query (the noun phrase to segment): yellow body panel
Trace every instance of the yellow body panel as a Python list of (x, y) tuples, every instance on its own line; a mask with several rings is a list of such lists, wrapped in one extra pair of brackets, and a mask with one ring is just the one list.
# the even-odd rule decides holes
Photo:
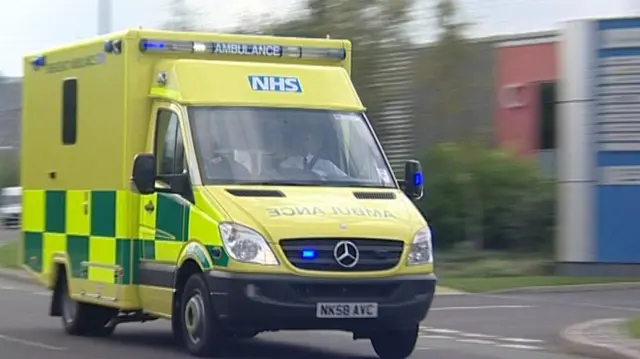
[[(178, 102), (189, 105), (279, 107), (327, 109), (351, 111), (363, 111), (363, 107), (350, 80), (349, 75), (344, 68), (332, 66), (320, 66), (222, 61), (213, 62), (204, 60), (162, 60), (155, 68), (154, 73), (167, 73), (167, 84), (163, 86), (157, 84), (150, 90), (150, 96)], [(248, 75), (277, 74), (281, 76), (298, 77), (305, 88), (301, 93), (266, 92), (253, 91), (248, 83)]]
[[(21, 253), (24, 267), (50, 289), (54, 286), (60, 270), (65, 269), (72, 297), (81, 301), (129, 310), (140, 309), (163, 318), (171, 315), (174, 274), (163, 278), (163, 284), (154, 283), (151, 268), (161, 266), (177, 269), (187, 262), (194, 262), (203, 270), (290, 274), (313, 277), (374, 277), (433, 272), (432, 265), (407, 267), (404, 259), (394, 268), (382, 272), (350, 273), (302, 271), (289, 264), (277, 243), (282, 239), (319, 235), (330, 236), (391, 238), (409, 242), (418, 229), (427, 224), (411, 202), (400, 191), (394, 200), (357, 200), (348, 188), (321, 188), (283, 187), (286, 198), (251, 199), (230, 196), (224, 189), (235, 186), (207, 187), (194, 183), (192, 203), (176, 194), (159, 193), (142, 196), (134, 190), (130, 179), (134, 158), (139, 153), (154, 152), (156, 113), (161, 110), (171, 111), (178, 116), (188, 162), (196, 161), (191, 136), (183, 105), (287, 107), (363, 111), (363, 107), (349, 78), (351, 70), (351, 44), (344, 40), (284, 38), (256, 36), (132, 30), (101, 37), (25, 57), (22, 134), (23, 236)], [(142, 53), (139, 48), (141, 39), (245, 43), (345, 49), (346, 59), (301, 59), (285, 57), (253, 57), (204, 53)], [(236, 262), (225, 253), (218, 228), (220, 221), (233, 221), (255, 228), (269, 240), (282, 265), (267, 267)], [(251, 91), (247, 76), (275, 74), (300, 77), (305, 92), (280, 94)], [(77, 95), (74, 99), (76, 140), (63, 145), (63, 134), (70, 125), (63, 114), (63, 87), (69, 81), (77, 81)], [(106, 41), (122, 41), (122, 53), (105, 53)], [(45, 56), (45, 63), (35, 66), (31, 63), (39, 56)], [(160, 73), (167, 73), (166, 83), (157, 82)]]

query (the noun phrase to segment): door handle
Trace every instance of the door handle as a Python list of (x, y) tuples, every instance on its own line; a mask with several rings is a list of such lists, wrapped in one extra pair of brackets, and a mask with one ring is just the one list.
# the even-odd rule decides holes
[(145, 211), (149, 213), (153, 212), (155, 209), (155, 208), (154, 204), (150, 201), (144, 206)]

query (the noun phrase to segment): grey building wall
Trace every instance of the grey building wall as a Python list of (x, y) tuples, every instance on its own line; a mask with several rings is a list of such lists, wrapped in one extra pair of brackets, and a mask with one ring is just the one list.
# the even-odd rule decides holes
[[(414, 83), (414, 96), (415, 112), (413, 116), (417, 138), (415, 142), (414, 155), (419, 157), (429, 148), (440, 142), (453, 141), (457, 139), (452, 129), (467, 128), (476, 138), (489, 143), (493, 142), (494, 98), (494, 89), (496, 58), (496, 53), (494, 47), (494, 38), (476, 40), (468, 45), (467, 56), (464, 61), (464, 76), (467, 80), (464, 98), (460, 98), (461, 113), (453, 118), (442, 119), (437, 117), (436, 104), (438, 88), (426, 80), (417, 78)], [(420, 61), (429, 61), (433, 47), (425, 47), (419, 50)]]
[(0, 78), (0, 147), (10, 146), (15, 147), (19, 146), (21, 133), (21, 102), (22, 80), (11, 78)]

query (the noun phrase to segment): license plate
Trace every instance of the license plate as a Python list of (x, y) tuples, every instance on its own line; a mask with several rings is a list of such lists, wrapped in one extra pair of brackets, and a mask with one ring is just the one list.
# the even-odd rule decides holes
[(378, 315), (378, 303), (318, 303), (316, 313), (317, 318), (376, 318)]

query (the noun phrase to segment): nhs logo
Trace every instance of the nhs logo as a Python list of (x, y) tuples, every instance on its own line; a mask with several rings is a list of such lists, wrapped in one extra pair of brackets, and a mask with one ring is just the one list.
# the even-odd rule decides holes
[(299, 78), (297, 77), (269, 76), (252, 75), (248, 77), (252, 90), (257, 91), (285, 92), (296, 93), (301, 93), (303, 90)]

